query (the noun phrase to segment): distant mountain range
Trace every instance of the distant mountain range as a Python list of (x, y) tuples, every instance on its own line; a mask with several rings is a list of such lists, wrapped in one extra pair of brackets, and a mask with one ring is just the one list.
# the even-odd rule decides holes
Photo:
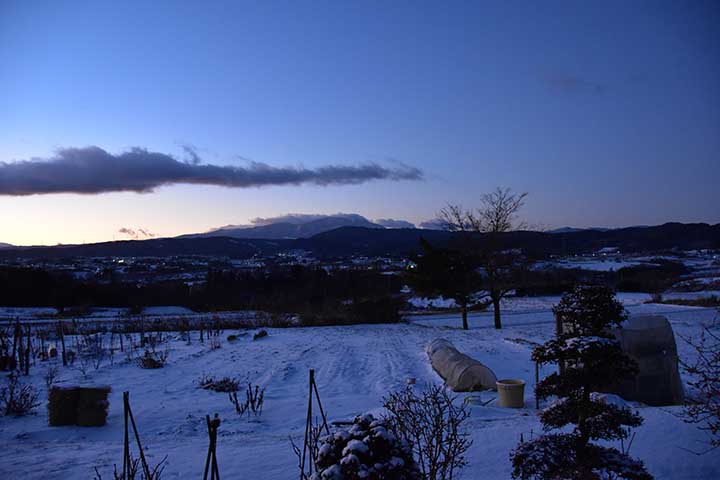
[[(584, 231), (598, 231), (602, 232), (606, 231), (613, 230), (612, 228), (604, 227), (593, 227), (581, 228), (573, 227), (565, 226), (567, 227), (555, 228), (557, 229), (548, 230), (547, 233), (568, 233)], [(625, 228), (644, 228), (649, 227), (646, 225), (638, 225), (630, 227)]]
[[(417, 252), (421, 238), (439, 246), (446, 245), (459, 234), (438, 230), (414, 229), (388, 229), (371, 227), (344, 226), (306, 238), (286, 239), (269, 239), (237, 238), (225, 236), (164, 238), (138, 241), (122, 241), (48, 247), (7, 248), (0, 250), (0, 258), (59, 258), (112, 256), (125, 257), (190, 255), (213, 256), (226, 256), (234, 258), (248, 258), (256, 254), (265, 255), (291, 250), (306, 250), (318, 257), (346, 257), (352, 255), (405, 255)], [(696, 249), (720, 249), (720, 225), (668, 223), (663, 225), (650, 227), (634, 227), (602, 231), (586, 230), (558, 233), (519, 231), (500, 234), (499, 241), (503, 248), (521, 248), (530, 254), (538, 256), (589, 253), (608, 247), (618, 248), (622, 253), (655, 252), (673, 249), (687, 250)], [(488, 239), (487, 235), (479, 234), (475, 236), (480, 246)]]
[(13, 248), (14, 246), (10, 244), (6, 243), (0, 242), (0, 249), (5, 248)]
[(605, 231), (610, 230), (609, 228), (595, 227), (582, 228), (570, 227), (555, 228), (557, 229), (548, 230), (547, 233), (553, 233), (551, 234), (562, 233), (571, 233), (585, 231)]
[(360, 215), (355, 214), (327, 215), (313, 220), (280, 221), (264, 225), (252, 226), (237, 226), (231, 225), (199, 234), (184, 235), (179, 238), (218, 237), (228, 237), (248, 239), (287, 239), (308, 238), (321, 233), (348, 226), (381, 229), (386, 227), (372, 222)]

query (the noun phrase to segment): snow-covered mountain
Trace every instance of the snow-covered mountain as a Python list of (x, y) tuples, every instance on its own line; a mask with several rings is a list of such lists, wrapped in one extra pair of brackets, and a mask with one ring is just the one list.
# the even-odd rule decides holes
[(360, 215), (354, 214), (327, 215), (319, 218), (306, 219), (290, 218), (286, 220), (256, 226), (236, 225), (230, 225), (200, 234), (189, 235), (185, 237), (213, 237), (222, 236), (240, 238), (279, 239), (309, 238), (317, 234), (348, 226), (383, 229), (383, 226), (372, 222)]

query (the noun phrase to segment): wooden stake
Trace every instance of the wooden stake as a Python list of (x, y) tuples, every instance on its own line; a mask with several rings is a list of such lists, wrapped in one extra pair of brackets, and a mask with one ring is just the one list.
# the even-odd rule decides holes
[[(127, 480), (129, 473), (128, 471), (130, 466), (129, 449), (129, 441), (128, 418), (129, 401), (128, 398), (129, 392), (123, 392), (123, 399), (124, 421), (124, 443), (123, 466), (122, 476), (123, 480)], [(64, 357), (64, 351), (63, 353), (63, 359)]]
[(539, 382), (539, 363), (535, 361), (535, 395), (536, 409), (539, 409), (539, 399), (537, 393), (537, 386)]
[(308, 453), (312, 455), (311, 447), (312, 435), (313, 395), (317, 402), (323, 422), (323, 426), (328, 436), (330, 432), (327, 422), (327, 419), (321, 403), (318, 388), (315, 379), (315, 373), (314, 369), (310, 369), (309, 374), (309, 380), (308, 403), (304, 441), (300, 469), (300, 480), (307, 479), (313, 472), (313, 462), (311, 458), (308, 458), (308, 475), (305, 474), (306, 457)]
[(25, 354), (25, 375), (29, 375), (29, 371), (31, 352), (31, 328), (28, 324), (27, 331), (27, 342)]
[[(312, 420), (312, 399), (313, 395), (314, 373), (314, 369), (310, 369), (309, 374), (309, 383), (308, 406), (306, 420), (306, 424), (301, 464), (300, 480), (305, 479), (305, 464), (306, 454), (308, 447), (310, 431)], [(310, 473), (312, 473), (312, 460), (310, 463)]]
[(67, 360), (65, 343), (64, 336), (63, 326), (62, 321), (58, 321), (58, 333), (60, 337), (62, 349), (62, 358), (63, 366), (67, 366)]
[(210, 480), (220, 480), (219, 471), (216, 454), (217, 440), (217, 434), (220, 423), (220, 420), (217, 413), (212, 421), (209, 415), (206, 415), (206, 420), (209, 438), (209, 446), (206, 460), (203, 480), (207, 480), (208, 470), (210, 470)]
[(137, 444), (141, 461), (146, 479), (150, 479), (152, 478), (147, 464), (137, 428), (129, 403), (129, 392), (123, 392), (124, 412), (125, 421), (124, 432), (124, 462), (123, 479), (129, 480), (129, 469), (131, 465), (129, 447), (128, 417), (129, 418)]

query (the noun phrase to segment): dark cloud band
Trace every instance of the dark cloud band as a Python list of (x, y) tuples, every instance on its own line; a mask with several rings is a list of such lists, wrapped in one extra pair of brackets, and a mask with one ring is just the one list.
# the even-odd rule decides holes
[(149, 192), (160, 186), (176, 184), (214, 185), (234, 188), (310, 184), (324, 186), (358, 184), (374, 180), (421, 180), (423, 176), (422, 170), (402, 164), (387, 167), (372, 163), (354, 166), (332, 165), (310, 169), (299, 167), (275, 167), (259, 162), (251, 162), (245, 167), (202, 164), (194, 151), (190, 161), (181, 161), (170, 155), (137, 148), (115, 155), (95, 146), (81, 148), (67, 148), (59, 150), (54, 157), (47, 159), (36, 159), (14, 162), (0, 162), (0, 195), (20, 196), (25, 195), (57, 193), (70, 193), (91, 194), (126, 191), (137, 192)]

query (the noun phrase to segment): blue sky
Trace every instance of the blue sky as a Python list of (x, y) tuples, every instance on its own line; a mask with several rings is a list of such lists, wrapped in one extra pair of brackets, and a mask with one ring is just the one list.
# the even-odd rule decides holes
[(0, 0), (0, 163), (51, 157), (60, 148), (96, 146), (117, 155), (134, 146), (183, 158), (182, 145), (192, 145), (205, 164), (245, 166), (252, 160), (275, 166), (315, 169), (328, 165), (393, 164), (398, 161), (424, 171), (423, 181), (380, 180), (353, 185), (228, 188), (209, 185), (165, 185), (150, 193), (0, 195), (0, 241), (23, 244), (111, 240), (122, 227), (143, 227), (162, 235), (174, 235), (286, 213), (356, 212), (371, 218), (399, 218), (418, 223), (431, 217), (448, 201), (474, 206), (480, 194), (501, 185), (530, 193), (523, 217), (533, 225), (616, 226), (682, 221), (720, 222), (717, 191), (720, 169), (720, 8), (717, 2), (487, 2), (315, 1), (29, 2)]

